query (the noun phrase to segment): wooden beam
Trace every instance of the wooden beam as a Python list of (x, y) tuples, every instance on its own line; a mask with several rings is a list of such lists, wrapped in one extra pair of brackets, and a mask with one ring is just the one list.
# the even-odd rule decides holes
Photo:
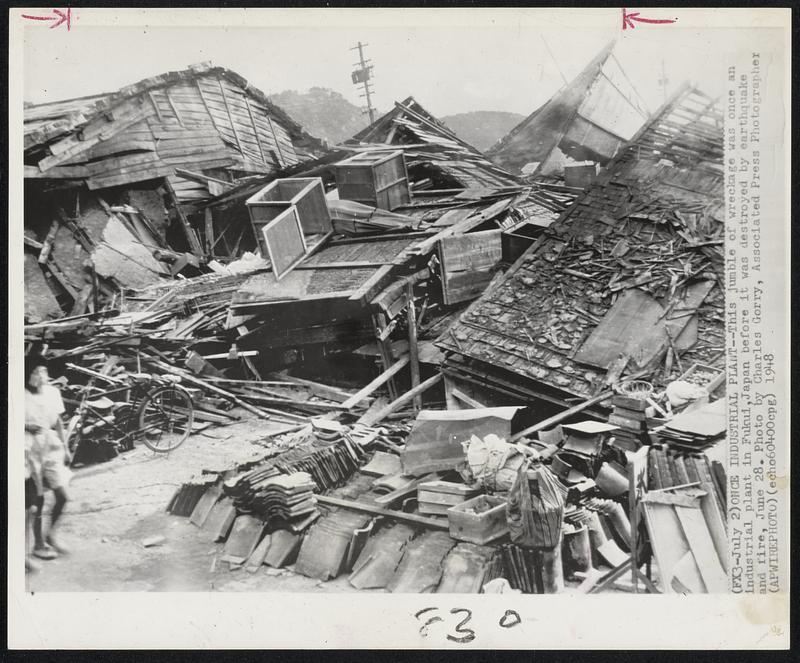
[(58, 153), (40, 160), (37, 164), (39, 170), (44, 172), (69, 160), (99, 143), (124, 130), (145, 118), (148, 114), (143, 109), (126, 119), (120, 119), (118, 125), (109, 123), (108, 128), (112, 130), (111, 134), (100, 132), (82, 141), (76, 136), (71, 136), (50, 147), (52, 152), (56, 146), (61, 146)]
[(611, 398), (614, 394), (614, 390), (608, 390), (592, 398), (562, 412), (546, 419), (515, 434), (510, 437), (508, 441), (513, 442), (521, 438), (549, 427), (556, 425), (565, 419), (590, 407)]
[(400, 408), (400, 407), (442, 380), (442, 373), (437, 373), (421, 383), (390, 403), (381, 410), (369, 416), (365, 415), (358, 422), (371, 426), (380, 422), (388, 415)]
[(280, 146), (280, 142), (278, 136), (276, 132), (271, 118), (268, 112), (266, 114), (266, 118), (273, 136), (276, 147), (277, 147), (279, 159), (279, 166), (283, 167), (286, 165), (286, 161)]
[(406, 366), (409, 362), (409, 358), (407, 355), (402, 357), (389, 368), (383, 372), (355, 394), (341, 404), (349, 410), (350, 409), (369, 396)]
[[(391, 366), (391, 347), (388, 341), (388, 334), (383, 334), (387, 326), (383, 321), (384, 317), (381, 313), (372, 313), (372, 318), (373, 326), (382, 364), (385, 371), (389, 370)], [(397, 396), (397, 392), (394, 379), (390, 378), (388, 385), (389, 396), (393, 401)]]
[[(412, 389), (418, 386), (420, 382), (419, 355), (416, 321), (416, 313), (413, 290), (413, 285), (410, 281), (407, 285), (407, 296), (408, 300), (407, 311), (407, 318), (411, 382)], [(417, 394), (413, 400), (415, 410), (420, 410), (422, 406), (421, 394)]]
[(205, 241), (207, 249), (207, 252), (210, 256), (213, 252), (213, 247), (215, 246), (214, 237), (213, 214), (211, 208), (206, 208), (204, 216), (205, 228)]
[(204, 106), (206, 111), (211, 119), (212, 124), (216, 130), (218, 134), (221, 134), (219, 127), (216, 122), (215, 118), (208, 105), (200, 83), (200, 79), (196, 77), (195, 83)]
[(394, 268), (394, 265), (388, 264), (378, 268), (374, 274), (367, 279), (350, 297), (350, 301), (369, 301), (378, 292), (381, 287), (382, 283), (389, 275)]
[(446, 518), (440, 519), (431, 518), (383, 508), (370, 504), (323, 495), (315, 495), (315, 498), (318, 503), (329, 506), (340, 507), (380, 516), (391, 518), (395, 520), (413, 525), (421, 525), (428, 528), (444, 531), (449, 531), (449, 525)]
[(352, 397), (352, 393), (341, 389), (309, 380), (288, 375), (283, 373), (277, 374), (285, 378), (286, 381), (292, 384), (309, 389), (314, 395), (338, 402), (343, 402)]
[(169, 95), (169, 87), (164, 87), (164, 93), (171, 109), (181, 127), (185, 127), (183, 120), (175, 105)]
[(152, 93), (152, 91), (148, 91), (147, 94), (150, 101), (155, 111), (159, 121), (161, 124), (164, 121), (157, 103)]
[(251, 106), (249, 102), (248, 94), (245, 94), (244, 97), (245, 102), (248, 112), (256, 141), (264, 164), (268, 166), (265, 153), (259, 137), (259, 132), (253, 115)]
[(224, 87), (221, 78), (217, 77), (217, 81), (219, 85), (225, 107), (237, 145), (240, 153), (244, 156), (244, 153), (233, 116), (230, 109)]
[(148, 357), (149, 362), (166, 372), (180, 375), (181, 379), (189, 383), (217, 394), (256, 415), (265, 419), (269, 419), (270, 415), (264, 410), (255, 407), (247, 403), (237, 396), (226, 390), (220, 388), (211, 384), (206, 381), (196, 378), (186, 371), (181, 370), (176, 367)]
[(451, 395), (458, 400), (467, 405), (473, 408), (480, 409), (487, 407), (478, 401), (470, 397), (458, 389), (454, 387), (451, 390)]
[(192, 252), (201, 257), (204, 253), (202, 246), (195, 232), (189, 223), (182, 209), (176, 193), (168, 178), (164, 177), (164, 182), (165, 186), (170, 194), (181, 224)]
[(57, 219), (51, 223), (51, 226), (42, 245), (38, 260), (39, 264), (45, 264), (47, 261), (52, 249), (56, 234), (60, 225)]

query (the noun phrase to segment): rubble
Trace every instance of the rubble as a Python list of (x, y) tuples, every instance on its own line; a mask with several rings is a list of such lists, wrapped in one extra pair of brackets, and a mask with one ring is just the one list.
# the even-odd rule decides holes
[[(165, 381), (188, 395), (175, 425), (184, 438), (238, 421), (256, 421), (263, 430), (249, 452), (184, 481), (164, 507), (218, 545), (212, 566), (258, 573), (266, 566), (326, 581), (346, 576), (353, 588), (403, 592), (585, 592), (606, 590), (628, 570), (651, 591), (694, 593), (721, 591), (725, 565), (725, 470), (708, 455), (725, 439), (722, 264), (722, 138), (719, 109), (701, 91), (683, 87), (647, 122), (639, 105), (615, 86), (610, 45), (568, 86), (485, 156), (409, 97), (344, 144), (325, 150), (262, 94), (227, 69), (204, 66), (149, 79), (110, 95), (27, 108), (26, 160), (32, 208), (26, 211), (26, 344), (45, 349), (63, 389), (75, 466), (107, 461), (135, 446), (144, 432), (137, 409), (153, 384)], [(610, 98), (623, 107), (614, 126), (603, 125), (602, 112)], [(576, 139), (585, 123), (606, 127)], [(535, 138), (533, 158), (522, 149)]]

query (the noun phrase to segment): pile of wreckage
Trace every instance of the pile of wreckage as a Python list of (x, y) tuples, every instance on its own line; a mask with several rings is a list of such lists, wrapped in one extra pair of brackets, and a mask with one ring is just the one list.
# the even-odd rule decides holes
[(330, 147), (313, 138), (236, 73), (206, 65), (158, 76), (111, 94), (26, 107), (25, 336), (28, 346), (44, 346), (65, 395), (76, 464), (110, 459), (124, 449), (112, 424), (126, 416), (126, 386), (143, 374), (176, 377), (191, 395), (194, 411), (190, 433), (252, 417), (270, 421), (270, 431), (248, 456), (206, 470), (180, 487), (167, 507), (220, 542), (219, 561), (255, 572), (264, 564), (324, 580), (346, 575), (355, 588), (403, 592), (602, 591), (630, 572), (635, 590), (692, 593), (725, 591), (727, 562), (724, 456), (725, 431), (722, 116), (717, 103), (692, 87), (682, 87), (652, 116), (643, 110), (609, 46), (571, 83), (483, 156), (410, 97), (345, 144)]

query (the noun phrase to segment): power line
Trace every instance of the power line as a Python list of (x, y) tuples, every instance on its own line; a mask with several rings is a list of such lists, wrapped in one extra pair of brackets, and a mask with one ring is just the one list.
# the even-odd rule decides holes
[(548, 53), (553, 61), (564, 83), (564, 85), (568, 85), (568, 81), (561, 69), (559, 64), (546, 41), (543, 35), (539, 34), (542, 40)]

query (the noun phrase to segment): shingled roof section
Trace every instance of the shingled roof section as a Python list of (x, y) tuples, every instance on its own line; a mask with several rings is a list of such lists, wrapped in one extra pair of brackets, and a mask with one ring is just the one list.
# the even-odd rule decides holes
[[(655, 384), (663, 384), (696, 362), (720, 366), (724, 363), (723, 160), (722, 115), (715, 101), (688, 85), (680, 89), (604, 170), (596, 181), (505, 274), (465, 311), (436, 344), (450, 353), (452, 365), (465, 362), (514, 379), (524, 378), (544, 392), (561, 398), (590, 396), (603, 389), (614, 367), (578, 362), (588, 354), (587, 341), (618, 299), (630, 291), (650, 305), (664, 308), (656, 324), (671, 329), (670, 338), (653, 352), (633, 352), (625, 373), (644, 371)], [(638, 316), (630, 316), (622, 333), (645, 338), (653, 329), (637, 328)], [(668, 376), (665, 372), (665, 356), (672, 345), (679, 355)]]

